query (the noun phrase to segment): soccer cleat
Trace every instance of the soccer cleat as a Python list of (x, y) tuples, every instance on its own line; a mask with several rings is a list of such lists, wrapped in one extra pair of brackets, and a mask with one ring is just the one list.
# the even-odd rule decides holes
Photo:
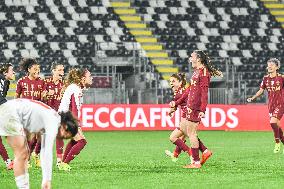
[(275, 143), (274, 152), (275, 153), (279, 153), (280, 151), (280, 143)]
[(5, 162), (6, 164), (7, 171), (8, 170), (13, 170), (13, 161), (9, 159)]
[(202, 156), (201, 163), (199, 164), (203, 165), (212, 155), (213, 154), (212, 151), (208, 150), (204, 153), (202, 153)]
[(198, 162), (194, 162), (190, 164), (183, 167), (184, 168), (194, 169), (198, 169), (201, 168), (201, 164)]
[(178, 158), (173, 155), (175, 154), (169, 151), (170, 150), (165, 150), (165, 154), (169, 157), (170, 157), (173, 162), (177, 162)]
[(70, 165), (66, 163), (62, 162), (61, 162), (58, 167), (59, 170), (62, 171), (70, 171), (71, 169)]

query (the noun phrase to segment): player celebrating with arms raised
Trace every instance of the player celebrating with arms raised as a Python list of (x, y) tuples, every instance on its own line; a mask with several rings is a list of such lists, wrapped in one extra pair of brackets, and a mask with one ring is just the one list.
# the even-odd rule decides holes
[(280, 139), (283, 144), (284, 144), (284, 139), (283, 132), (280, 126), (280, 121), (283, 115), (284, 111), (284, 95), (283, 93), (284, 77), (276, 72), (279, 70), (280, 66), (280, 62), (277, 58), (272, 58), (267, 61), (267, 67), (268, 75), (264, 76), (264, 77), (261, 83), (259, 91), (252, 97), (248, 98), (247, 101), (250, 102), (257, 98), (258, 97), (263, 94), (264, 90), (266, 89), (268, 93), (268, 98), (269, 100), (268, 105), (270, 120), (270, 124), (273, 130), (274, 134), (275, 142), (274, 153), (278, 153), (280, 150)]

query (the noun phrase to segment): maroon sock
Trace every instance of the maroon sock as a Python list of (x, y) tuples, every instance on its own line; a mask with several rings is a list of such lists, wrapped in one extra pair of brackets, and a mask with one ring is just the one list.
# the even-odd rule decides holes
[(185, 144), (183, 140), (179, 139), (178, 139), (173, 143), (176, 145), (183, 151), (189, 153), (187, 154), (191, 155), (191, 151), (189, 147)]
[(199, 150), (203, 153), (207, 148), (199, 138), (198, 137), (199, 145)]
[(6, 162), (9, 158), (6, 150), (5, 147), (2, 142), (2, 138), (0, 136), (0, 154), (3, 160)]
[(281, 127), (279, 127), (279, 133), (281, 142), (284, 144), (284, 140), (283, 131)]
[(196, 162), (196, 161), (200, 161), (199, 154), (199, 148), (191, 148), (193, 160)]
[(183, 149), (179, 148), (176, 144), (176, 147), (174, 151), (174, 156), (177, 157), (178, 157), (182, 150)]
[(56, 139), (56, 149), (57, 157), (61, 158), (63, 158), (58, 156), (62, 156), (63, 152), (64, 143), (63, 139)]
[(28, 144), (29, 146), (30, 153), (32, 153), (36, 145), (37, 141), (36, 137), (33, 137), (31, 141), (30, 140)]
[(85, 146), (87, 143), (88, 142), (84, 139), (82, 139), (78, 141), (77, 142), (72, 148), (65, 159), (64, 158), (64, 163), (68, 163), (69, 165), (70, 161), (72, 161), (75, 157), (76, 156), (77, 156)]
[(63, 161), (64, 161), (72, 148), (77, 142), (76, 141), (72, 139), (73, 140), (70, 140), (66, 147), (64, 153), (62, 162)]
[(275, 142), (278, 143), (280, 142), (280, 137), (279, 128), (277, 124), (278, 123), (270, 123), (271, 126), (273, 130), (274, 134)]
[(41, 146), (41, 141), (38, 140), (35, 147), (35, 152), (37, 155), (40, 154)]

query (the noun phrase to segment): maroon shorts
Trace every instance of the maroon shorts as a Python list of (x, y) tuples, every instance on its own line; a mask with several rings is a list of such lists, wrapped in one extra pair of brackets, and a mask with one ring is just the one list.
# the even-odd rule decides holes
[(282, 107), (278, 107), (274, 108), (274, 109), (269, 111), (269, 114), (270, 118), (273, 117), (278, 118), (276, 119), (281, 120), (282, 117), (284, 113), (284, 108)]
[(195, 110), (193, 110), (189, 108), (187, 108), (186, 119), (189, 121), (196, 122), (200, 122), (201, 120), (202, 119), (198, 117), (200, 112), (201, 111)]

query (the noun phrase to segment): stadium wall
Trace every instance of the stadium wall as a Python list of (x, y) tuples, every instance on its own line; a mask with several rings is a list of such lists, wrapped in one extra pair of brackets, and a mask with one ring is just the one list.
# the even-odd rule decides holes
[[(168, 104), (150, 104), (146, 105), (136, 104), (101, 104), (97, 105), (89, 104), (82, 105), (80, 120), (81, 118), (82, 128), (86, 131), (100, 131), (127, 130), (131, 131), (138, 130), (172, 130), (179, 125), (180, 119), (180, 112), (176, 111), (175, 115), (172, 119), (168, 115)], [(269, 123), (268, 109), (266, 105), (224, 105), (210, 104), (207, 108), (205, 118), (203, 120), (199, 130), (215, 130), (238, 131), (266, 131), (271, 130)]]

